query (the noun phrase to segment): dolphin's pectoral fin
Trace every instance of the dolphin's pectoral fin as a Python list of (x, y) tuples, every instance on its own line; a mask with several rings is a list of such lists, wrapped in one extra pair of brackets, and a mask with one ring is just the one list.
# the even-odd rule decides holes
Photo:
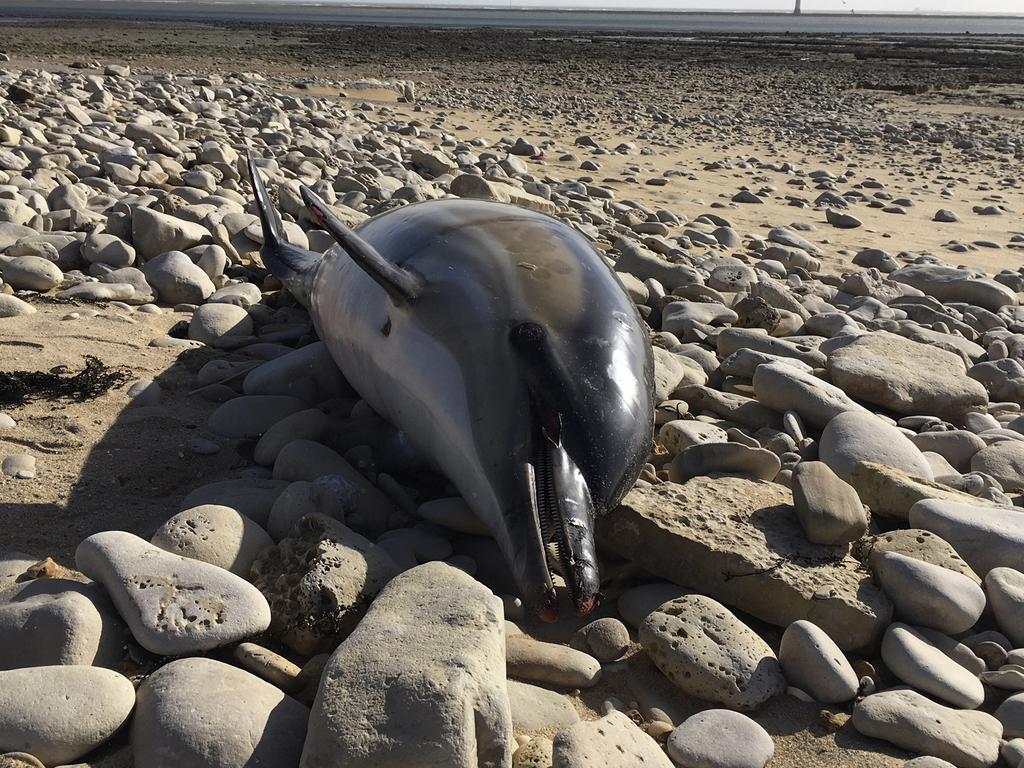
[(294, 246), (287, 242), (282, 221), (267, 191), (254, 159), (250, 153), (248, 157), (248, 167), (255, 198), (258, 215), (260, 219), (264, 243), (260, 253), (266, 267), (283, 282), (296, 297), (304, 304), (308, 304), (308, 288), (306, 276), (312, 274), (315, 266), (321, 261), (323, 255)]
[(360, 237), (339, 218), (319, 196), (306, 186), (301, 186), (300, 191), (307, 208), (314, 219), (328, 231), (358, 266), (362, 269), (396, 301), (413, 301), (422, 289), (422, 278), (389, 261), (368, 242)]

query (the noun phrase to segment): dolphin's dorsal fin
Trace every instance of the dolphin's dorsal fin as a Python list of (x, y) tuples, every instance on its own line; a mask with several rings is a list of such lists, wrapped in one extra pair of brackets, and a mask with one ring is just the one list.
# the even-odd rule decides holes
[(309, 296), (308, 283), (316, 265), (323, 259), (322, 255), (293, 245), (287, 242), (282, 221), (265, 187), (261, 174), (250, 152), (248, 159), (248, 167), (254, 192), (258, 215), (260, 219), (264, 243), (260, 253), (266, 267), (283, 282), (286, 287), (304, 304), (308, 304)]
[(324, 201), (306, 186), (301, 186), (300, 191), (307, 208), (314, 219), (329, 232), (355, 263), (386, 291), (396, 301), (408, 302), (414, 300), (421, 290), (423, 285), (422, 278), (388, 260), (368, 242), (343, 223)]

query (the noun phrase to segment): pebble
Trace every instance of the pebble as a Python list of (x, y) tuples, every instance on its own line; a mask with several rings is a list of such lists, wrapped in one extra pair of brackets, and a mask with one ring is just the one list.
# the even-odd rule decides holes
[(686, 694), (737, 709), (754, 709), (785, 690), (786, 685), (778, 659), (767, 644), (720, 603), (701, 595), (688, 595), (666, 603), (647, 616), (639, 627), (640, 643), (659, 669)]
[(245, 642), (236, 646), (233, 651), (233, 657), (237, 664), (247, 671), (288, 693), (292, 694), (300, 690), (304, 682), (302, 678), (302, 668), (280, 655), (254, 643)]
[(715, 443), (697, 444), (684, 450), (676, 456), (668, 466), (669, 477), (673, 482), (682, 483), (694, 477), (718, 473), (744, 475), (764, 480), (774, 480), (781, 466), (778, 456), (770, 451), (758, 448), (753, 448), (737, 443)]
[(507, 683), (513, 726), (517, 733), (526, 732), (551, 731), (563, 728), (578, 722), (580, 718), (568, 697), (558, 693), (536, 686), (510, 679)]
[(667, 747), (668, 754), (676, 764), (684, 768), (764, 768), (774, 755), (774, 742), (766, 730), (746, 715), (726, 709), (709, 709), (689, 717), (669, 735)]
[(173, 656), (199, 652), (230, 644), (265, 631), (270, 625), (271, 615), (266, 599), (255, 587), (232, 573), (214, 565), (168, 553), (129, 533), (118, 531), (108, 531), (90, 536), (79, 544), (75, 557), (77, 567), (87, 576), (103, 585), (138, 643), (154, 654)]
[(17, 479), (22, 480), (34, 479), (36, 475), (36, 458), (28, 454), (14, 454), (5, 458), (0, 465), (0, 471), (4, 475)]
[(596, 685), (601, 675), (601, 664), (596, 658), (580, 651), (560, 645), (535, 640), (525, 635), (517, 635), (506, 638), (506, 664), (509, 676), (521, 680), (567, 688), (588, 688)]
[(628, 649), (630, 645), (630, 639), (628, 630), (622, 622), (615, 618), (607, 617), (592, 621), (579, 629), (574, 635), (570, 644), (572, 648), (591, 654), (601, 662), (611, 662), (621, 657)]
[(245, 395), (228, 401), (217, 408), (209, 418), (207, 424), (211, 431), (224, 437), (237, 438), (259, 438), (275, 424), (285, 418), (306, 408), (305, 403), (297, 398), (288, 396), (260, 395)]
[(0, 752), (27, 751), (46, 765), (55, 766), (76, 761), (110, 738), (128, 718), (135, 704), (135, 689), (128, 679), (116, 672), (95, 667), (61, 665), (33, 667), (0, 672)]
[(872, 414), (852, 412), (845, 412), (832, 419), (822, 433), (819, 443), (819, 458), (826, 464), (842, 479), (848, 479), (859, 461), (870, 461), (903, 471), (913, 476), (931, 481), (933, 477), (930, 467), (918, 448), (900, 431)]
[(1024, 737), (1024, 693), (1018, 693), (1005, 699), (994, 711), (994, 716), (1002, 725), (1002, 738), (1009, 739)]
[(927, 626), (950, 635), (960, 634), (970, 629), (980, 617), (986, 605), (985, 594), (976, 581), (965, 575), (946, 568), (892, 551), (874, 550), (870, 559), (872, 569), (878, 582), (894, 604), (896, 617), (910, 624)]
[(929, 642), (927, 638), (908, 625), (897, 622), (889, 626), (883, 637), (881, 652), (882, 658), (889, 670), (907, 684), (943, 700), (960, 709), (974, 709), (984, 701), (984, 687), (978, 678)]
[(855, 698), (859, 688), (858, 677), (843, 652), (828, 635), (810, 621), (800, 620), (789, 625), (782, 636), (778, 658), (787, 682), (810, 695), (813, 699), (826, 704), (845, 703)]
[(228, 303), (208, 303), (196, 308), (188, 327), (188, 338), (215, 347), (231, 348), (253, 336), (254, 330), (253, 321), (245, 308)]

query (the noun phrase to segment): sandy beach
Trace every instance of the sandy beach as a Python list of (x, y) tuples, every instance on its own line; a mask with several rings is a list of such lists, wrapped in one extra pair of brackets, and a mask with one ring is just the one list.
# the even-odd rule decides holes
[[(620, 238), (708, 273), (734, 253), (753, 265), (780, 226), (810, 241), (816, 266), (777, 275), (779, 286), (846, 286), (849, 275), (888, 264), (873, 249), (883, 250), (895, 268), (933, 260), (991, 277), (1003, 271), (1020, 278), (1024, 241), (1024, 38), (1011, 36), (783, 35), (698, 34), (685, 36), (480, 29), (412, 29), (346, 26), (71, 19), (5, 22), (6, 83), (40, 80), (23, 74), (39, 70), (83, 100), (88, 76), (101, 83), (108, 64), (126, 65), (139, 83), (130, 92), (105, 75), (116, 102), (151, 121), (168, 89), (180, 88), (186, 112), (180, 122), (178, 163), (206, 168), (236, 164), (236, 150), (205, 164), (195, 159), (207, 142), (251, 147), (286, 129), (276, 113), (260, 112), (267, 124), (242, 126), (232, 110), (274, 99), (282, 115), (294, 105), (323, 119), (292, 133), (318, 175), (359, 179), (333, 188), (360, 220), (388, 208), (353, 167), (408, 161), (408, 141), (445, 156), (439, 167), (415, 166), (426, 182), (396, 186), (410, 203), (445, 194), (436, 178), (458, 173), (457, 152), (514, 159), (491, 177), (541, 210), (552, 210), (616, 259), (623, 251)], [(209, 419), (242, 385), (236, 367), (259, 361), (234, 345), (187, 343), (195, 301), (158, 299), (162, 314), (140, 313), (139, 302), (116, 298), (89, 302), (60, 295), (71, 284), (25, 293), (5, 278), (4, 292), (24, 299), (35, 312), (0, 319), (0, 371), (80, 371), (88, 355), (127, 374), (130, 382), (83, 401), (38, 399), (0, 404), (17, 426), (0, 430), (0, 460), (16, 454), (35, 458), (30, 480), (0, 474), (0, 549), (55, 561), (50, 574), (80, 579), (74, 553), (83, 538), (119, 529), (149, 540), (194, 489), (225, 478), (263, 477), (254, 456), (258, 439), (218, 435)], [(914, 754), (858, 733), (848, 721), (853, 702), (826, 705), (782, 695), (748, 713), (774, 740), (773, 768), (901, 766)], [(673, 686), (645, 655), (634, 627), (625, 658), (607, 665), (599, 683), (582, 691), (559, 688), (584, 720), (598, 718), (616, 703), (647, 728), (655, 706), (676, 724), (709, 705)], [(261, 268), (257, 244), (225, 224), (228, 240), (206, 239), (236, 248), (217, 287), (251, 278), (263, 291), (270, 331), (250, 334), (295, 345), (313, 339), (313, 327)], [(668, 578), (609, 550), (602, 616), (617, 617), (616, 598), (632, 586)], [(128, 727), (81, 759), (98, 768), (150, 768), (134, 760)], [(585, 619), (546, 625), (528, 616), (517, 623), (532, 638), (567, 645)], [(949, 317), (928, 328), (975, 342), (983, 364), (993, 341), (971, 321)], [(324, 157), (312, 140), (318, 127), (334, 136), (360, 130), (360, 139), (343, 159)], [(20, 105), (7, 100), (0, 114), (4, 155), (33, 133), (16, 119)], [(118, 668), (138, 683), (167, 660), (135, 646)], [(731, 607), (778, 653), (783, 629), (746, 607)], [(850, 660), (876, 664), (879, 688), (901, 683), (881, 662), (876, 648), (847, 649)], [(219, 398), (200, 391), (211, 360), (234, 372)], [(147, 183), (136, 168), (119, 186), (124, 192), (183, 187), (180, 177)], [(750, 380), (718, 375), (719, 390), (754, 397)], [(75, 130), (94, 134), (104, 104), (93, 100)], [(709, 215), (726, 220), (737, 241), (710, 239)], [(128, 385), (155, 382), (159, 396), (132, 403)], [(909, 524), (873, 513), (867, 536)], [(704, 324), (678, 331), (679, 342), (708, 345)], [(277, 639), (265, 641), (301, 666), (309, 659)], [(988, 688), (980, 711), (993, 712), (1005, 692)], [(661, 447), (654, 454), (663, 485), (671, 456)], [(1019, 489), (1005, 483), (993, 502), (1020, 500)], [(855, 399), (899, 419), (909, 414), (871, 403), (857, 393)], [(56, 98), (56, 92), (21, 102), (36, 107)], [(799, 329), (802, 311), (790, 306), (786, 318)], [(889, 318), (882, 301), (867, 325)], [(989, 390), (985, 406), (1013, 399)], [(232, 651), (221, 648), (206, 655), (231, 662)], [(236, 175), (235, 189), (247, 199), (249, 183)], [(880, 286), (890, 269), (864, 278)], [(686, 400), (681, 375), (672, 400)], [(717, 301), (696, 290), (685, 300)], [(942, 415), (954, 429), (965, 429), (956, 416)], [(108, 209), (88, 218), (107, 225)], [(644, 315), (665, 320), (661, 306)]]

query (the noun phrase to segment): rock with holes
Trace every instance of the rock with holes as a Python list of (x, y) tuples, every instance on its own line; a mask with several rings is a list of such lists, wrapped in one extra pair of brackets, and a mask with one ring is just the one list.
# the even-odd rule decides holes
[(842, 651), (830, 637), (813, 623), (802, 620), (790, 625), (783, 634), (779, 652), (779, 660), (788, 683), (810, 695), (817, 701), (828, 704), (844, 703), (853, 699), (857, 694), (859, 686), (858, 677)]
[(215, 565), (169, 553), (128, 532), (108, 531), (91, 535), (79, 544), (75, 555), (77, 567), (86, 575), (104, 586), (137, 642), (152, 653), (171, 656), (192, 654), (226, 645), (265, 631), (270, 625), (270, 607), (260, 591), (236, 575)]
[(251, 520), (230, 507), (210, 504), (199, 506), (179, 512), (158, 528), (150, 542), (166, 551), (216, 565), (244, 578), (248, 576), (253, 562), (263, 549), (273, 546), (273, 541), (264, 529)]
[(852, 721), (857, 731), (866, 736), (884, 740), (908, 751), (947, 760), (959, 768), (989, 768), (998, 761), (1002, 724), (992, 715), (975, 711), (959, 711), (934, 702), (912, 690), (891, 690), (871, 695), (863, 699), (854, 707)]
[(273, 615), (272, 632), (288, 646), (305, 656), (330, 651), (352, 631), (378, 593), (401, 570), (387, 552), (338, 521), (323, 515), (312, 514), (295, 523), (290, 537), (263, 551), (252, 566), (252, 580), (270, 602)]
[(778, 659), (767, 644), (720, 603), (701, 595), (688, 595), (666, 603), (647, 617), (640, 626), (639, 636), (642, 646), (662, 672), (686, 694), (737, 709), (754, 709), (785, 690), (786, 684)]
[(554, 739), (552, 764), (553, 768), (654, 768), (672, 768), (672, 763), (655, 741), (621, 712), (614, 711), (596, 721), (580, 722), (561, 730)]
[(311, 714), (300, 768), (379, 768), (383, 766), (416, 766), (420, 768), (508, 768), (515, 745), (505, 675), (505, 636), (502, 602), (485, 587), (457, 568), (436, 561), (413, 568), (394, 578), (375, 600), (369, 612), (326, 664)]

